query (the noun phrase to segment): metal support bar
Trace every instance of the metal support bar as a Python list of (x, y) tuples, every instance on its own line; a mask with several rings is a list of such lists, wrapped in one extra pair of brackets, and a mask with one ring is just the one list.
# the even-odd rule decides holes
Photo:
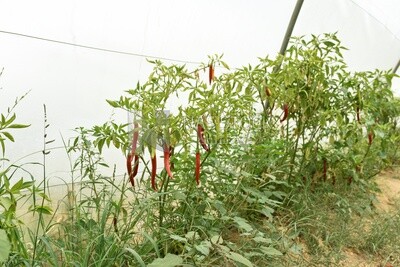
[(400, 66), (400, 58), (393, 70), (393, 73), (396, 73)]
[(283, 55), (284, 54), (286, 50), (290, 39), (299, 14), (304, 0), (298, 0), (296, 4), (293, 12), (287, 29), (282, 43), (281, 48), (279, 53)]
[[(297, 2), (296, 4), (293, 12), (287, 29), (279, 52), (283, 56), (286, 50), (290, 39), (299, 14), (304, 0), (297, 0)], [(279, 63), (273, 70), (273, 73), (275, 73), (279, 71), (281, 66)]]

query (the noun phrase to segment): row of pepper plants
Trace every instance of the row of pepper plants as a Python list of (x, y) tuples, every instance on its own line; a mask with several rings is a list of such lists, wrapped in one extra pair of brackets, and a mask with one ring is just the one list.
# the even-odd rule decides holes
[[(160, 61), (148, 61), (155, 66), (147, 81), (140, 83), (116, 100), (106, 100), (111, 106), (131, 114), (132, 122), (120, 123), (112, 120), (89, 129), (78, 128), (79, 136), (72, 140), (67, 153), (79, 152), (79, 158), (73, 166), (81, 171), (82, 186), (92, 192), (82, 194), (69, 226), (81, 231), (101, 222), (103, 231), (100, 244), (94, 245), (85, 259), (89, 261), (105, 260), (104, 252), (117, 251), (114, 259), (107, 254), (110, 262), (125, 264), (131, 262), (144, 266), (173, 266), (181, 264), (193, 264), (197, 266), (224, 265), (232, 262), (248, 266), (261, 266), (289, 251), (296, 249), (294, 242), (280, 243), (273, 226), (274, 214), (293, 188), (314, 189), (319, 186), (366, 186), (370, 178), (398, 157), (399, 137), (397, 123), (400, 106), (391, 91), (391, 80), (395, 75), (388, 71), (349, 72), (341, 54), (346, 50), (334, 33), (318, 36), (294, 38), (286, 53), (275, 58), (260, 58), (258, 64), (232, 69), (217, 55), (209, 57), (208, 62), (193, 69), (183, 66), (164, 64)], [(116, 186), (115, 177), (105, 177), (99, 170), (99, 166), (108, 166), (102, 159), (103, 150), (110, 145), (120, 150), (125, 174), (124, 184)], [(84, 247), (71, 245), (69, 255), (63, 247), (63, 260), (73, 262), (72, 257)], [(90, 231), (85, 236), (85, 243), (93, 237)]]
[[(274, 59), (261, 58), (258, 65), (233, 70), (218, 56), (209, 57), (209, 62), (191, 71), (184, 66), (167, 66), (159, 61), (148, 61), (155, 66), (146, 83), (139, 84), (117, 100), (107, 100), (112, 107), (122, 109), (133, 114), (133, 126), (116, 124), (111, 122), (93, 128), (94, 142), (101, 151), (105, 143), (119, 148), (126, 157), (127, 176), (134, 191), (139, 187), (157, 197), (158, 210), (154, 214), (161, 236), (166, 227), (171, 228), (183, 218), (188, 222), (178, 233), (189, 233), (194, 225), (201, 225), (206, 229), (215, 224), (215, 220), (227, 220), (222, 224), (234, 225), (243, 231), (239, 222), (251, 210), (270, 219), (275, 208), (285, 194), (279, 190), (286, 186), (314, 187), (322, 183), (351, 185), (355, 183), (363, 185), (393, 159), (397, 157), (398, 137), (397, 120), (400, 106), (391, 91), (391, 81), (394, 75), (389, 71), (349, 72), (341, 54), (346, 50), (334, 34), (326, 34), (318, 37), (292, 39), (292, 46), (283, 54)], [(156, 155), (160, 150), (163, 170), (158, 173)], [(164, 243), (165, 252), (176, 252), (177, 247), (170, 248)], [(228, 258), (239, 260), (233, 252), (228, 249)], [(169, 110), (172, 105), (177, 109), (167, 115), (162, 111)], [(203, 217), (215, 214), (208, 222)], [(138, 172), (138, 166), (142, 166), (143, 172)], [(217, 230), (213, 235), (221, 234)]]

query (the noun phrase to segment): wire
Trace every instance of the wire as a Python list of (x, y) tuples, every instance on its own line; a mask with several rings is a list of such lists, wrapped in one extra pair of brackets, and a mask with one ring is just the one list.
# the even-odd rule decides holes
[(5, 34), (11, 35), (43, 41), (54, 43), (82, 48), (100, 51), (104, 52), (113, 53), (132, 56), (140, 57), (170, 61), (182, 63), (195, 64), (200, 66), (201, 62), (192, 61), (188, 61), (170, 58), (166, 57), (162, 57), (149, 55), (130, 52), (125, 51), (121, 51), (110, 49), (103, 48), (92, 46), (77, 44), (63, 41), (57, 40), (41, 37), (13, 32), (8, 31), (0, 30), (0, 33)]

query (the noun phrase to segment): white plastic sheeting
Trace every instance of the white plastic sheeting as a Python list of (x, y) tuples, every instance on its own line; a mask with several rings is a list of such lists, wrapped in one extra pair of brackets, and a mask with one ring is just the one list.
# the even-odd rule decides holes
[[(72, 43), (138, 54), (143, 56), (119, 54), (51, 42), (4, 33), (0, 33), (0, 67), (4, 67), (4, 72), (0, 80), (0, 109), (2, 113), (15, 99), (30, 90), (29, 94), (17, 108), (18, 122), (31, 124), (30, 128), (15, 132), (16, 143), (9, 146), (7, 156), (13, 160), (33, 152), (39, 151), (23, 160), (40, 161), (43, 139), (43, 103), (47, 106), (49, 127), (48, 132), (49, 139), (57, 139), (51, 145), (55, 147), (62, 146), (61, 135), (67, 138), (74, 134), (71, 130), (79, 126), (89, 126), (105, 122), (113, 112), (104, 99), (116, 99), (139, 80), (145, 79), (152, 68), (145, 60), (147, 55), (186, 61), (189, 68), (196, 66), (195, 62), (207, 61), (207, 55), (223, 53), (225, 61), (234, 68), (256, 62), (258, 57), (275, 56), (278, 52), (296, 1), (292, 0), (227, 1), (189, 1), (185, 0), (165, 1), (161, 0), (145, 1), (43, 1), (3, 1), (0, 11), (0, 30)], [(400, 2), (395, 0), (305, 0), (293, 32), (294, 36), (337, 32), (344, 46), (350, 49), (343, 55), (351, 70), (389, 69), (394, 67), (400, 58)], [(48, 157), (48, 171), (55, 184), (69, 176), (69, 165), (64, 149), (56, 149)], [(118, 152), (110, 152), (116, 162), (124, 162), (123, 156)], [(126, 119), (126, 115), (119, 112), (116, 117), (122, 121)], [(392, 89), (397, 93), (400, 83), (396, 80)], [(124, 173), (123, 163), (118, 174)]]

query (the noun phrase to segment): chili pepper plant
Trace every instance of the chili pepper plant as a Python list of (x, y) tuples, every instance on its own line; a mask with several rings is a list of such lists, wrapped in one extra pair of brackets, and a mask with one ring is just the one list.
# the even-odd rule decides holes
[[(344, 48), (334, 33), (309, 38), (292, 38), (292, 45), (285, 53), (274, 58), (260, 58), (259, 64), (231, 70), (220, 56), (212, 56), (207, 63), (190, 70), (186, 66), (166, 65), (159, 61), (148, 61), (155, 66), (147, 81), (138, 84), (117, 100), (106, 100), (111, 106), (131, 114), (132, 121), (121, 124), (110, 121), (87, 132), (93, 135), (93, 143), (100, 154), (104, 145), (118, 148), (125, 159), (130, 183), (127, 189), (132, 195), (132, 200), (124, 199), (117, 206), (127, 211), (131, 209), (131, 217), (135, 223), (143, 222), (139, 227), (129, 222), (128, 216), (114, 210), (114, 226), (120, 228), (127, 225), (132, 238), (145, 241), (138, 247), (152, 253), (140, 256), (140, 261), (148, 262), (153, 259), (180, 255), (178, 261), (199, 263), (212, 256), (219, 255), (214, 260), (220, 264), (225, 260), (232, 260), (250, 266), (249, 261), (262, 262), (260, 255), (280, 256), (273, 243), (268, 247), (249, 241), (247, 253), (254, 253), (247, 257), (239, 253), (238, 247), (228, 247), (231, 232), (246, 233), (254, 238), (268, 236), (259, 226), (265, 220), (272, 220), (275, 212), (291, 187), (314, 188), (322, 185), (339, 186), (366, 185), (369, 178), (378, 172), (396, 156), (399, 136), (396, 121), (400, 110), (390, 90), (392, 75), (389, 71), (349, 72), (343, 58)], [(129, 233), (119, 231), (120, 235)], [(134, 171), (139, 166), (140, 172)]]
[[(258, 64), (232, 69), (218, 55), (210, 56), (207, 62), (197, 67), (167, 65), (157, 60), (148, 60), (154, 67), (147, 80), (139, 82), (116, 100), (106, 100), (112, 107), (128, 114), (130, 118), (127, 122), (111, 120), (90, 129), (76, 128), (78, 135), (66, 143), (66, 150), (71, 162), (71, 191), (66, 198), (71, 216), (60, 224), (59, 234), (54, 237), (45, 234), (36, 240), (35, 244), (40, 243), (36, 260), (64, 266), (88, 265), (103, 266), (173, 266), (185, 264), (199, 266), (227, 266), (232, 263), (248, 266), (265, 266), (297, 248), (295, 240), (299, 232), (289, 238), (276, 227), (275, 216), (295, 203), (299, 192), (313, 193), (321, 189), (333, 191), (356, 187), (368, 187), (370, 178), (398, 158), (399, 136), (398, 121), (400, 106), (391, 91), (391, 80), (395, 75), (388, 71), (350, 72), (343, 59), (345, 49), (335, 34), (324, 34), (320, 36), (293, 38), (289, 49), (281, 56), (259, 58)], [(104, 149), (120, 150), (119, 165), (112, 167), (103, 159)], [(23, 258), (30, 258), (30, 252), (21, 252)]]

